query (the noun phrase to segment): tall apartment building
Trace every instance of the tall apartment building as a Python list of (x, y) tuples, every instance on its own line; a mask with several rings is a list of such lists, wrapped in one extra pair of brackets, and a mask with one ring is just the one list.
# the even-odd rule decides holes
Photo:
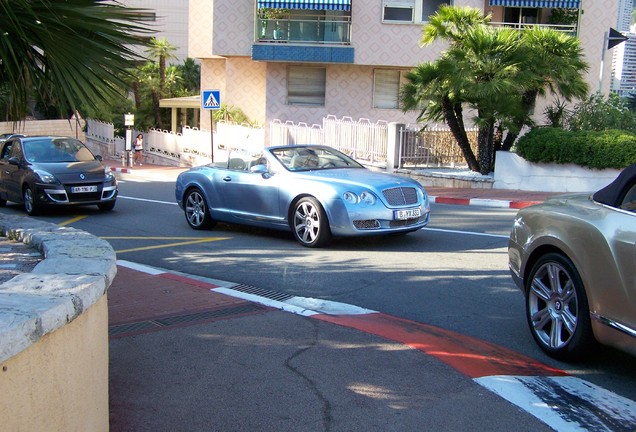
[(613, 48), (612, 79), (611, 85), (612, 91), (616, 92), (619, 96), (627, 96), (631, 94), (636, 94), (636, 32), (630, 28), (631, 16), (634, 7), (633, 0), (619, 0), (619, 14), (616, 28), (630, 39)]
[[(176, 47), (174, 54), (176, 58), (169, 63), (180, 64), (188, 57), (188, 20), (189, 16), (188, 5), (188, 0), (119, 0), (121, 4), (131, 8), (145, 9), (146, 12), (143, 17), (149, 28), (153, 29), (155, 33), (151, 35), (159, 39), (164, 38), (170, 43)], [(141, 55), (145, 54), (140, 47), (134, 47)]]
[[(242, 109), (251, 119), (267, 125), (274, 120), (321, 124), (324, 116), (363, 118), (373, 122), (380, 120), (415, 124), (418, 112), (402, 112), (398, 102), (398, 94), (406, 72), (421, 62), (436, 60), (444, 48), (441, 42), (425, 47), (420, 46), (422, 27), (439, 5), (449, 2), (442, 0), (189, 0), (189, 56), (201, 60), (201, 89), (220, 89), (222, 103)], [(573, 8), (578, 18), (574, 24), (556, 26), (562, 30), (577, 33), (590, 67), (587, 77), (592, 92), (599, 87), (603, 34), (617, 23), (618, 3), (599, 0), (454, 0), (454, 5), (478, 8), (493, 16), (493, 25), (506, 25), (522, 29), (531, 25), (549, 25), (551, 8)], [(605, 63), (602, 87), (605, 92), (609, 91), (611, 61)], [(202, 128), (210, 128), (209, 116), (202, 116)]]

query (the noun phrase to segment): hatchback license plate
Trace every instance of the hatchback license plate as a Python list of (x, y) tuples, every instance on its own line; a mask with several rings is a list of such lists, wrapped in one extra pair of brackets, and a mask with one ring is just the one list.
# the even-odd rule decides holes
[(394, 213), (394, 219), (399, 220), (404, 220), (418, 218), (421, 216), (421, 210), (418, 206), (418, 208), (407, 209), (401, 210), (396, 210)]
[(97, 186), (92, 185), (94, 186), (80, 186), (72, 187), (71, 190), (72, 193), (84, 193), (97, 192), (98, 189)]

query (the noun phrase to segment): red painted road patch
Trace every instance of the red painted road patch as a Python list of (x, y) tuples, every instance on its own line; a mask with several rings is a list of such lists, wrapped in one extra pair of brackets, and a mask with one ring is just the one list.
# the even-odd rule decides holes
[(567, 376), (566, 372), (546, 365), (521, 354), (492, 343), (432, 326), (379, 313), (361, 315), (313, 315), (312, 318), (352, 328), (405, 344), (426, 354), (435, 357), (471, 378), (476, 378), (494, 375), (539, 376)]

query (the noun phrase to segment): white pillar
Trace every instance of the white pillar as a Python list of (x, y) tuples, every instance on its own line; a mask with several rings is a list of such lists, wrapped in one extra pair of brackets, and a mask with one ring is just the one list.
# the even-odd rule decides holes
[(392, 172), (399, 167), (400, 163), (400, 131), (405, 128), (405, 124), (393, 122), (388, 124), (387, 160), (387, 172)]

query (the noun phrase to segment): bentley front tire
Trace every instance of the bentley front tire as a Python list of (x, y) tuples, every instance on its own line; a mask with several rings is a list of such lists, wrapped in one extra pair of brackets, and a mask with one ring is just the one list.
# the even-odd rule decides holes
[(320, 247), (325, 245), (331, 241), (331, 233), (327, 216), (322, 206), (315, 198), (309, 197), (303, 197), (295, 204), (292, 216), (292, 228), (294, 236), (300, 244), (306, 247)]

